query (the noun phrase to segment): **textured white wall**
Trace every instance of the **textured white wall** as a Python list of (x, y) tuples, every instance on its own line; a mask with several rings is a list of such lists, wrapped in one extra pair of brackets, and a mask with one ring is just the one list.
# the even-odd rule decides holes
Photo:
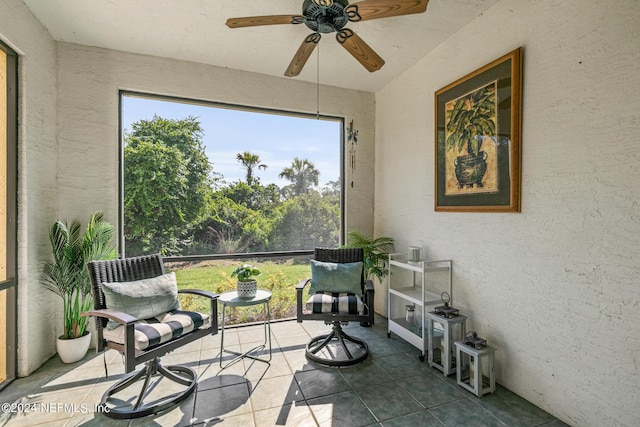
[[(640, 234), (640, 145), (638, 141), (640, 122), (640, 3), (636, 0), (541, 0), (533, 1), (503, 0), (450, 38), (376, 95), (376, 169), (375, 232), (396, 238), (399, 251), (416, 242), (424, 246), (429, 259), (454, 259), (454, 303), (470, 318), (467, 330), (476, 330), (496, 348), (498, 382), (574, 426), (637, 426), (640, 421), (637, 378), (640, 371), (640, 246), (638, 242)], [(520, 46), (524, 47), (522, 166), (522, 213), (434, 213), (434, 91)]]
[(61, 309), (62, 304), (40, 285), (40, 261), (49, 254), (48, 241), (48, 226), (56, 207), (56, 168), (57, 164), (56, 145), (56, 55), (55, 44), (44, 28), (31, 14), (20, 0), (0, 0), (0, 39), (19, 54), (18, 95), (19, 99), (18, 190), (18, 334), (18, 354), (17, 367), (19, 376), (27, 375), (37, 368), (55, 352), (56, 324), (52, 319), (58, 319), (62, 325)]

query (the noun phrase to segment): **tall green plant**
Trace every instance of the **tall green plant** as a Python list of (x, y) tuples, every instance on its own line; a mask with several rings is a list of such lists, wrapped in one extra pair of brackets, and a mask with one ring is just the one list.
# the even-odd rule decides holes
[(103, 221), (103, 215), (100, 211), (92, 215), (84, 232), (81, 232), (81, 224), (76, 219), (69, 225), (65, 222), (58, 220), (50, 227), (49, 237), (52, 249), (53, 260), (46, 260), (43, 264), (44, 286), (61, 297), (63, 301), (64, 317), (64, 330), (63, 339), (70, 339), (79, 337), (85, 334), (89, 318), (80, 316), (82, 312), (91, 310), (92, 306), (91, 283), (86, 264), (91, 260), (112, 259), (116, 257), (116, 251), (111, 242), (114, 235), (114, 228), (108, 223)]
[(381, 280), (387, 275), (387, 263), (389, 253), (393, 250), (394, 244), (394, 238), (386, 237), (373, 238), (358, 231), (352, 231), (348, 233), (348, 246), (363, 249), (364, 257), (364, 270), (366, 278), (371, 278), (374, 276)]

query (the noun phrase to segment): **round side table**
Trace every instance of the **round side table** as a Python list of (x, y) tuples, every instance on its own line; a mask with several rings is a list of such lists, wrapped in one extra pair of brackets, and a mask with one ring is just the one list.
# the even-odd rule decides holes
[[(249, 358), (269, 364), (271, 360), (272, 356), (269, 303), (272, 297), (272, 293), (266, 290), (258, 289), (256, 295), (251, 298), (244, 298), (238, 297), (237, 291), (231, 291), (219, 295), (218, 301), (222, 306), (221, 346), (220, 359), (220, 367), (224, 369), (244, 358)], [(262, 304), (264, 311), (264, 342), (259, 345), (241, 353), (230, 350), (224, 348), (224, 338), (226, 311), (226, 307), (245, 307)], [(261, 358), (253, 354), (266, 348), (268, 343), (269, 353), (268, 358)], [(224, 353), (228, 353), (236, 355), (236, 357), (223, 366), (223, 357)]]

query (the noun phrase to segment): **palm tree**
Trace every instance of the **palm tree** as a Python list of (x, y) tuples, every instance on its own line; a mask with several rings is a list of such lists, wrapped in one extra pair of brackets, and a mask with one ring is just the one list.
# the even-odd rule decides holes
[(297, 195), (303, 194), (308, 192), (311, 186), (317, 186), (319, 182), (319, 178), (320, 172), (315, 167), (313, 163), (306, 159), (302, 160), (296, 157), (293, 161), (290, 167), (285, 168), (279, 175), (280, 178), (285, 178), (293, 183), (294, 190), (294, 194)]
[(446, 146), (448, 151), (456, 146), (459, 153), (465, 145), (468, 154), (474, 157), (478, 157), (481, 145), (485, 136), (491, 137), (495, 137), (496, 93), (495, 84), (491, 84), (457, 99), (452, 109), (447, 112), (447, 129)]
[(246, 180), (248, 185), (252, 184), (256, 178), (254, 178), (253, 173), (255, 168), (258, 167), (258, 169), (267, 169), (267, 164), (262, 164), (259, 155), (255, 154), (245, 151), (245, 152), (237, 154), (236, 159), (241, 163), (242, 167), (246, 169)]

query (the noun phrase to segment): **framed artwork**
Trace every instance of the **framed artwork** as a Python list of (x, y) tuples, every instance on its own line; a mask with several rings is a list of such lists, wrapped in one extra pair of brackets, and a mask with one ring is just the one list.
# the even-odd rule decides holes
[(437, 91), (435, 98), (435, 211), (502, 212), (520, 212), (521, 98), (522, 48), (517, 49)]

